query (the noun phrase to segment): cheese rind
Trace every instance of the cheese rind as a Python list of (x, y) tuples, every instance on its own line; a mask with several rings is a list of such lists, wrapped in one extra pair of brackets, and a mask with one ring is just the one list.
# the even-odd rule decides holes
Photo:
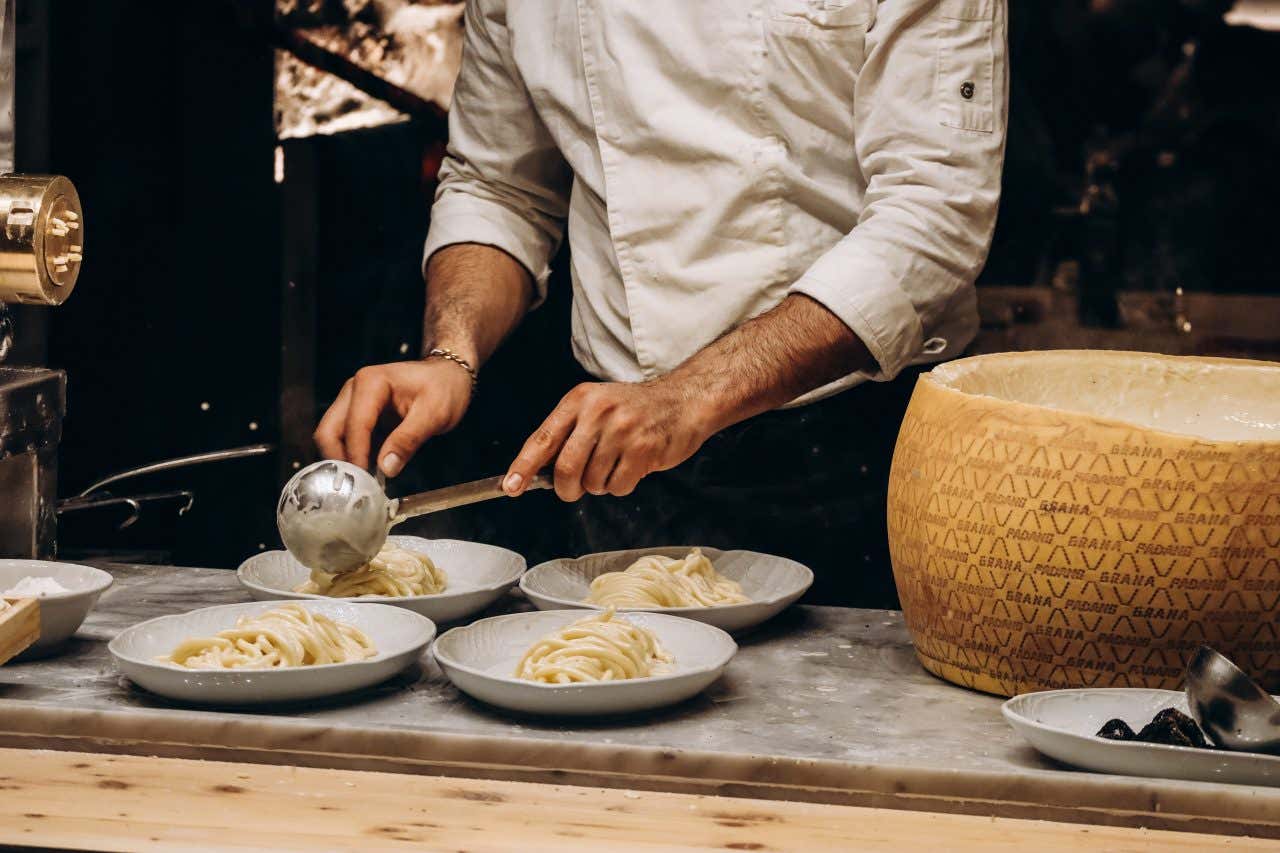
[(1221, 650), (1274, 691), (1280, 688), (1280, 420), (1280, 364), (1094, 351), (983, 355), (942, 366), (920, 378), (902, 425), (890, 475), (888, 525), (893, 568), (908, 628), (925, 669), (957, 684), (1003, 695), (1048, 688), (1095, 686), (1180, 688), (1186, 660), (1202, 642)]

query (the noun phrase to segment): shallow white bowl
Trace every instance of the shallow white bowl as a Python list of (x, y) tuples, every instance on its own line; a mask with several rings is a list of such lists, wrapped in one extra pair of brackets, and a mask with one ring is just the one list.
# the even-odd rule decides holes
[(310, 578), (309, 570), (285, 551), (269, 551), (250, 557), (237, 570), (237, 578), (255, 600), (302, 600), (368, 602), (387, 604), (411, 610), (439, 623), (460, 620), (489, 606), (518, 581), (526, 566), (524, 558), (515, 552), (492, 545), (448, 539), (429, 540), (421, 537), (393, 535), (388, 538), (388, 544), (425, 554), (449, 576), (447, 589), (440, 594), (402, 597), (373, 596), (339, 599), (293, 591)]
[(562, 685), (552, 685), (517, 679), (512, 673), (528, 648), (540, 638), (584, 617), (582, 610), (558, 610), (505, 615), (488, 618), (444, 633), (434, 646), (435, 658), (447, 676), (460, 690), (486, 703), (517, 712), (569, 716), (620, 714), (648, 710), (677, 703), (693, 696), (717, 680), (738, 649), (729, 634), (712, 626), (683, 618), (649, 612), (629, 612), (624, 618), (655, 632), (662, 646), (675, 658), (669, 673), (631, 680)]
[(357, 627), (369, 636), (379, 653), (366, 661), (264, 670), (194, 670), (156, 660), (170, 653), (181, 641), (194, 636), (208, 636), (233, 626), (241, 615), (260, 613), (280, 606), (278, 602), (257, 602), (209, 607), (182, 614), (159, 617), (130, 627), (113, 639), (108, 648), (121, 672), (144, 689), (172, 699), (193, 703), (242, 705), (305, 700), (344, 693), (377, 684), (415, 663), (436, 633), (435, 625), (427, 618), (404, 608), (332, 600), (301, 603), (309, 610)]
[(1089, 770), (1125, 775), (1255, 785), (1280, 786), (1280, 757), (1268, 755), (1103, 739), (1095, 734), (1106, 721), (1116, 717), (1124, 720), (1136, 731), (1149, 722), (1156, 713), (1170, 707), (1189, 713), (1184, 692), (1139, 688), (1087, 688), (1036, 692), (1018, 695), (1003, 703), (1002, 712), (1009, 724), (1037, 750), (1060, 762)]
[(0, 592), (5, 592), (27, 576), (50, 578), (67, 588), (69, 592), (38, 596), (40, 608), (40, 637), (21, 657), (35, 657), (52, 652), (75, 633), (104, 591), (112, 585), (113, 577), (106, 572), (92, 567), (67, 563), (20, 559), (0, 559)]
[[(745, 550), (722, 551), (704, 547), (702, 551), (712, 562), (718, 572), (741, 585), (745, 595), (752, 599), (750, 603), (706, 607), (651, 608), (635, 609), (619, 608), (619, 612), (644, 612), (672, 614), (703, 622), (731, 632), (739, 632), (768, 620), (793, 603), (813, 584), (814, 576), (810, 569), (794, 560)], [(692, 548), (685, 546), (663, 546), (592, 554), (576, 558), (559, 558), (531, 568), (521, 579), (520, 588), (539, 609), (576, 608), (603, 609), (582, 601), (588, 595), (592, 580), (607, 572), (624, 570), (643, 555), (654, 554), (683, 559)]]

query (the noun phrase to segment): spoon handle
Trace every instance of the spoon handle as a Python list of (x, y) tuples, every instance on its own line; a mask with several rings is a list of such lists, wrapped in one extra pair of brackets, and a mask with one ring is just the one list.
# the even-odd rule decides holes
[[(501, 486), (504, 476), (497, 476), (460, 484), (407, 496), (392, 502), (391, 523), (395, 524), (413, 517), (505, 496)], [(544, 471), (534, 475), (526, 489), (547, 489), (553, 486), (551, 471)]]

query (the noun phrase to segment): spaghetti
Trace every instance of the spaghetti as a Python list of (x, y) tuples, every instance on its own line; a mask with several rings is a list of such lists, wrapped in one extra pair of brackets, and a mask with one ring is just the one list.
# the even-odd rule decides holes
[(168, 656), (160, 657), (161, 661), (192, 669), (267, 669), (353, 662), (375, 657), (377, 651), (369, 637), (352, 625), (338, 622), (295, 603), (257, 614), (241, 616), (235, 626), (208, 637), (194, 637), (183, 641)]
[(515, 672), (516, 678), (549, 684), (563, 684), (623, 680), (647, 677), (659, 673), (673, 662), (672, 656), (663, 649), (652, 631), (615, 615), (612, 607), (604, 612), (572, 623), (541, 639), (528, 649), (517, 665)]
[(681, 560), (658, 555), (647, 555), (640, 558), (624, 571), (604, 573), (593, 580), (585, 602), (598, 605), (631, 608), (705, 607), (747, 603), (751, 600), (744, 594), (740, 585), (717, 572), (711, 562), (697, 547)]
[(334, 575), (313, 569), (309, 580), (296, 588), (296, 592), (315, 594), (331, 597), (352, 597), (375, 596), (399, 597), (438, 594), (448, 588), (447, 574), (436, 566), (427, 554), (387, 545), (367, 564), (349, 572)]

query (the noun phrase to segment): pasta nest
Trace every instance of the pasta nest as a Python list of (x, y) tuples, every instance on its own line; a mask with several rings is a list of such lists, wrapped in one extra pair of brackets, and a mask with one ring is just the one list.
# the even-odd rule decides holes
[(598, 605), (631, 608), (707, 607), (751, 602), (739, 584), (721, 575), (700, 549), (694, 547), (684, 559), (675, 559), (659, 555), (645, 555), (623, 571), (602, 574), (593, 580), (585, 602)]

